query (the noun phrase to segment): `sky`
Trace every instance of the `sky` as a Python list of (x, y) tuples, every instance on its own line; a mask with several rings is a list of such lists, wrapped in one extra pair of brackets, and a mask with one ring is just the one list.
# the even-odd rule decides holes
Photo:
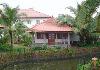
[(65, 9), (66, 7), (71, 6), (75, 8), (77, 7), (77, 4), (81, 4), (82, 1), (86, 1), (84, 0), (0, 0), (0, 3), (6, 3), (10, 5), (8, 6), (15, 7), (19, 6), (19, 8), (23, 9), (32, 8), (37, 11), (44, 13), (51, 16), (57, 17), (59, 13), (60, 14), (69, 14), (74, 15), (67, 9)]

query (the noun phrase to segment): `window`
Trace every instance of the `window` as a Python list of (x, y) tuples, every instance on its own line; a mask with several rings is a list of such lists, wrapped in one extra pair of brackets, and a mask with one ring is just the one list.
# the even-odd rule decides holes
[(40, 20), (36, 20), (36, 23), (39, 24), (40, 22)]
[(37, 39), (44, 39), (44, 34), (42, 33), (37, 33)]
[(50, 38), (49, 37), (48, 33), (44, 34), (46, 35), (46, 39)]
[(31, 20), (26, 20), (28, 24), (31, 24)]
[(62, 35), (63, 39), (67, 39), (68, 34), (67, 33), (63, 33), (63, 37)]
[(66, 39), (67, 37), (67, 33), (57, 33), (57, 39)]
[(61, 33), (57, 33), (57, 39), (62, 39), (62, 34)]

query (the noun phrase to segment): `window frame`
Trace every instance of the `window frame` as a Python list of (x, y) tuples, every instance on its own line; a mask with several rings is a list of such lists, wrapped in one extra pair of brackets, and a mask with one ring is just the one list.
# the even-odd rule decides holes
[(39, 24), (40, 22), (40, 20), (36, 20), (36, 24)]
[(68, 35), (67, 33), (57, 33), (57, 39), (67, 39)]
[(37, 39), (44, 39), (44, 33), (37, 33)]

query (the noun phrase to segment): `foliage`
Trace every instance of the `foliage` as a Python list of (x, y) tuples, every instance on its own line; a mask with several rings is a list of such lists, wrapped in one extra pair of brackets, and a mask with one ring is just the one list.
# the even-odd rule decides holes
[(100, 13), (94, 18), (96, 18), (97, 28), (96, 26), (96, 31), (100, 33)]
[[(73, 26), (73, 30), (76, 32), (80, 35), (80, 41), (85, 44), (85, 43), (88, 44), (92, 43), (92, 41), (96, 38), (92, 37), (91, 33), (95, 31), (96, 29), (97, 24), (96, 26), (97, 20), (96, 22), (97, 19), (92, 17), (92, 16), (94, 13), (94, 11), (95, 13), (97, 8), (100, 4), (100, 1), (98, 0), (97, 1), (91, 0), (85, 0), (87, 1), (83, 1), (81, 5), (78, 4), (77, 11), (76, 9), (72, 7), (68, 7), (69, 10), (70, 8), (71, 13), (72, 11), (75, 16), (75, 22)], [(92, 5), (93, 4), (95, 5)], [(99, 22), (98, 23), (99, 25)]]
[(6, 44), (7, 43), (9, 39), (9, 35), (5, 29), (1, 29), (0, 32), (0, 44)]
[(98, 59), (97, 64), (97, 66), (100, 66), (100, 59)]
[(60, 50), (58, 49), (62, 49), (61, 46), (57, 45), (52, 46), (55, 47), (53, 48)]
[(67, 7), (70, 11), (71, 12), (75, 15), (75, 18), (70, 16), (69, 18), (68, 16), (63, 14), (59, 16), (58, 15), (58, 20), (62, 22), (64, 23), (62, 24), (66, 24), (70, 25), (67, 23), (72, 23), (70, 24), (73, 28), (74, 32), (78, 33), (78, 34), (80, 37), (80, 41), (85, 44), (86, 42), (86, 44), (90, 44), (93, 43), (94, 37), (92, 37), (91, 32), (92, 34), (95, 30), (96, 32), (96, 27), (98, 32), (99, 28), (99, 16), (98, 14), (97, 18), (94, 18), (92, 17), (93, 15), (96, 11), (96, 10), (100, 4), (100, 0), (85, 0), (87, 1), (83, 1), (80, 6), (78, 3), (77, 9), (74, 8), (70, 6), (71, 7)]
[(91, 63), (90, 63), (83, 65), (79, 64), (77, 68), (77, 70), (91, 70)]
[[(22, 21), (20, 21), (14, 25), (14, 31), (15, 29), (14, 35), (15, 43), (19, 43), (17, 44), (21, 43), (22, 39), (23, 41), (23, 36), (24, 36), (28, 37), (29, 35), (28, 36), (24, 34), (28, 33), (25, 31), (28, 29), (26, 25), (24, 25)], [(28, 41), (28, 40), (27, 39), (27, 41)]]
[(32, 38), (30, 34), (26, 32), (22, 35), (22, 42), (25, 46), (29, 46), (30, 47), (32, 43)]
[(45, 50), (47, 49), (44, 47), (33, 47), (32, 50), (34, 51)]
[[(17, 43), (18, 44), (22, 43), (26, 46), (30, 46), (31, 44), (32, 39), (30, 35), (26, 32), (28, 28), (27, 27), (27, 26), (23, 24), (23, 23), (19, 18), (21, 14), (18, 14), (17, 10), (18, 12), (18, 7), (14, 8), (9, 7), (7, 4), (0, 4), (3, 5), (4, 9), (0, 12), (1, 16), (0, 20), (3, 25), (6, 26), (4, 29), (6, 31), (2, 31), (2, 35), (3, 35), (2, 39), (1, 38), (0, 40), (2, 40), (2, 42), (5, 43), (11, 43), (11, 46), (13, 46), (13, 43)], [(10, 42), (9, 41), (10, 39)]]
[[(77, 70), (93, 70), (93, 64), (91, 60), (90, 62), (89, 62), (86, 64), (80, 64), (77, 66)], [(94, 70), (99, 70), (100, 66), (100, 60), (99, 58), (96, 62), (96, 68), (95, 66), (96, 69)]]
[(3, 44), (5, 45), (0, 44), (0, 52), (4, 52), (11, 51), (11, 48), (9, 44)]
[[(80, 38), (82, 43), (83, 42), (90, 43), (91, 41), (91, 36), (90, 38), (91, 32), (95, 31), (96, 27), (96, 25), (94, 24), (96, 24), (93, 18), (92, 17), (92, 16), (96, 10), (97, 8), (100, 4), (100, 0), (87, 0), (81, 3), (83, 4), (77, 6), (80, 8), (78, 8), (78, 12), (76, 18), (76, 25), (77, 23), (76, 27), (79, 32)], [(90, 28), (91, 28), (91, 29), (90, 30)]]
[(3, 25), (6, 26), (6, 29), (9, 33), (11, 46), (13, 46), (13, 39), (12, 41), (13, 37), (13, 27), (12, 27), (17, 21), (18, 23), (18, 18), (17, 9), (19, 8), (12, 8), (7, 5), (8, 4), (4, 5), (6, 4), (0, 4), (3, 5), (4, 8), (3, 11), (0, 12), (1, 16), (1, 20)]
[(61, 14), (57, 16), (59, 17), (57, 18), (60, 24), (65, 24), (73, 26), (71, 25), (73, 25), (75, 20), (74, 19), (72, 16), (68, 15)]
[[(83, 55), (88, 53), (91, 51), (87, 48), (63, 48), (59, 49), (54, 47), (49, 47), (45, 48), (45, 46), (43, 47), (21, 47), (23, 46), (17, 47), (18, 46), (14, 47), (11, 51), (10, 48), (7, 44), (6, 48), (3, 47), (3, 49), (2, 53), (0, 53), (2, 56), (1, 57), (3, 58), (0, 59), (0, 63), (4, 63), (12, 61), (19, 61), (30, 60), (34, 60), (34, 59), (38, 60), (41, 59), (39, 60), (44, 59), (44, 60), (53, 59), (61, 59), (65, 58), (74, 57), (80, 55), (78, 56)], [(79, 65), (78, 68), (80, 66), (81, 69), (83, 67), (88, 68), (89, 64), (85, 64), (87, 65)], [(93, 50), (97, 49), (98, 50), (100, 51), (100, 48), (90, 48)], [(100, 61), (98, 64), (99, 66)], [(10, 53), (9, 51), (10, 49)], [(95, 52), (96, 54), (96, 51)]]
[(79, 42), (78, 46), (81, 47), (89, 48), (94, 47), (100, 47), (100, 42), (95, 41), (94, 44), (88, 44)]

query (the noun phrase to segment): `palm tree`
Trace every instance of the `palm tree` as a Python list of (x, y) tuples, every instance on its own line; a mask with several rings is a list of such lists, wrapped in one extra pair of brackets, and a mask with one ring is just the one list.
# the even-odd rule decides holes
[[(76, 9), (72, 7), (68, 7), (66, 8), (70, 9), (71, 13), (72, 11), (75, 16), (75, 19), (74, 17), (70, 17), (70, 20), (74, 22), (75, 23), (72, 23), (73, 28), (74, 32), (78, 33), (80, 37), (80, 41), (83, 42), (88, 43), (92, 40), (90, 39), (91, 37), (91, 33), (95, 31), (96, 27), (96, 22), (94, 18), (92, 18), (92, 16), (100, 4), (100, 0), (85, 0), (87, 1), (83, 1), (81, 5), (78, 4), (77, 9)], [(68, 22), (67, 18), (68, 19), (69, 18), (63, 17), (59, 19), (61, 20), (59, 21), (64, 21), (62, 22), (67, 21)], [(63, 19), (65, 20), (62, 20)]]
[(14, 25), (15, 30), (14, 28), (15, 32), (14, 35), (15, 33), (15, 37), (17, 41), (15, 42), (20, 43), (21, 39), (23, 36), (23, 35), (26, 31), (28, 29), (26, 25), (24, 25), (22, 21), (20, 21)]
[(96, 18), (97, 24), (96, 31), (100, 33), (100, 12), (99, 15), (98, 14)]
[(9, 33), (10, 37), (10, 42), (12, 48), (13, 46), (13, 28), (14, 24), (18, 21), (18, 17), (17, 10), (19, 8), (12, 8), (10, 7), (6, 4), (0, 4), (3, 5), (4, 9), (4, 10), (0, 12), (1, 16), (2, 24), (6, 26), (6, 28)]
[(77, 25), (76, 26), (78, 31), (79, 29), (79, 34), (82, 42), (86, 41), (84, 42), (89, 43), (91, 41), (90, 37), (91, 39), (90, 35), (91, 37), (91, 33), (95, 31), (96, 27), (96, 23), (94, 19), (93, 17), (92, 19), (92, 14), (93, 16), (94, 12), (96, 12), (96, 10), (100, 4), (100, 0), (87, 0), (83, 2), (82, 3), (79, 7), (79, 9), (77, 13), (77, 15), (75, 19), (76, 19), (76, 23)]
[(75, 20), (74, 19), (73, 17), (67, 14), (59, 14), (57, 19), (59, 23), (63, 24), (72, 25), (70, 26), (74, 25)]

